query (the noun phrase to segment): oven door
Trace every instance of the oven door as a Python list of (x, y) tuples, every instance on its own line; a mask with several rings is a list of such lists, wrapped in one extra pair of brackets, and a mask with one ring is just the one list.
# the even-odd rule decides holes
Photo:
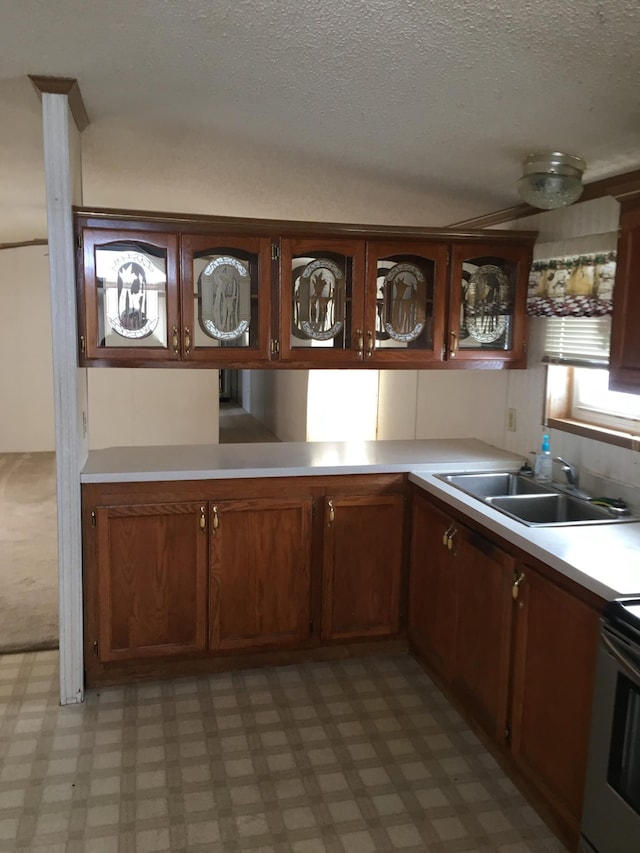
[(602, 631), (597, 665), (590, 738), (589, 755), (582, 824), (584, 849), (605, 853), (627, 853), (631, 850), (640, 850), (640, 649), (621, 633), (605, 624)]

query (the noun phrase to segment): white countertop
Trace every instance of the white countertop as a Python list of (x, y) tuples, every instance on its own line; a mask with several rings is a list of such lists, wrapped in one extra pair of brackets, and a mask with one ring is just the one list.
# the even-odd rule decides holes
[(140, 447), (115, 447), (91, 452), (81, 475), (81, 483), (135, 482), (380, 473), (409, 473), (412, 482), (518, 547), (607, 600), (626, 595), (640, 595), (640, 522), (548, 528), (529, 527), (508, 517), (480, 501), (437, 479), (433, 474), (465, 471), (518, 470), (524, 458), (493, 447), (476, 439), (430, 439), (412, 441), (329, 442)]
[(428, 471), (503, 470), (519, 468), (524, 458), (493, 447), (476, 439), (430, 439), (410, 441), (387, 441), (264, 443), (176, 446), (117, 447), (91, 451), (81, 476), (81, 483), (166, 481), (181, 480), (375, 473), (403, 473), (412, 470)]

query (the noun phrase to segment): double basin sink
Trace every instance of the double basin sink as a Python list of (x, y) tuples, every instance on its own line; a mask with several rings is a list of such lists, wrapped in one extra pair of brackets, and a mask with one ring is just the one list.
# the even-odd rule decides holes
[(606, 506), (592, 502), (588, 495), (571, 488), (536, 482), (532, 477), (516, 473), (490, 472), (438, 475), (439, 479), (511, 517), (529, 526), (565, 526), (620, 523), (640, 520), (637, 516), (631, 515), (625, 506)]

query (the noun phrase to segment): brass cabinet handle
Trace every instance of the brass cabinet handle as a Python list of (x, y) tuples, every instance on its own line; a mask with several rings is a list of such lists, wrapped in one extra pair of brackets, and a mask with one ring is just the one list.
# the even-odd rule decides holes
[(191, 345), (191, 340), (190, 329), (187, 327), (185, 327), (184, 336), (184, 343), (185, 355), (188, 355), (190, 353)]
[(449, 534), (447, 544), (448, 551), (452, 551), (454, 547), (454, 538), (458, 532), (456, 528), (454, 527)]
[(446, 547), (448, 546), (449, 537), (451, 533), (454, 528), (454, 526), (452, 523), (443, 535), (443, 546)]
[(218, 530), (219, 526), (219, 520), (218, 507), (214, 505), (212, 509), (212, 526), (214, 534)]
[(367, 330), (366, 335), (367, 340), (366, 353), (366, 357), (371, 357), (374, 351), (374, 338), (373, 334), (371, 330)]
[(450, 352), (450, 356), (453, 358), (456, 354), (458, 346), (458, 336), (455, 331), (451, 331), (450, 335), (451, 341)]
[(328, 520), (328, 526), (331, 526), (335, 519), (335, 513), (334, 502), (330, 499), (328, 502), (329, 515)]
[(172, 333), (172, 343), (173, 351), (175, 355), (179, 355), (179, 338), (177, 326), (173, 326)]
[(356, 344), (357, 354), (362, 358), (364, 345), (363, 333), (361, 329), (356, 329)]
[(204, 535), (206, 528), (206, 510), (205, 506), (200, 506), (200, 518), (199, 523), (200, 533)]
[(519, 595), (519, 587), (521, 583), (525, 578), (525, 574), (514, 569), (514, 576), (512, 588), (512, 596), (514, 601), (518, 599)]

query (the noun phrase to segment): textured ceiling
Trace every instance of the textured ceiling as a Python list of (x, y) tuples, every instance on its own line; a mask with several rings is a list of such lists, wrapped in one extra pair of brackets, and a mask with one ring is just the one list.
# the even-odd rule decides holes
[[(287, 159), (343, 166), (362, 175), (454, 197), (470, 216), (516, 204), (515, 184), (524, 155), (533, 150), (559, 150), (584, 156), (588, 164), (586, 182), (640, 167), (640, 52), (638, 45), (640, 14), (637, 0), (486, 0), (276, 0), (19, 0), (0, 0), (0, 180), (17, 175), (7, 164), (19, 128), (36, 121), (37, 103), (18, 112), (17, 100), (30, 97), (23, 84), (26, 73), (76, 77), (91, 121), (135, 121), (150, 127), (188, 127), (192, 132), (254, 142)], [(6, 204), (6, 186), (0, 200)]]

